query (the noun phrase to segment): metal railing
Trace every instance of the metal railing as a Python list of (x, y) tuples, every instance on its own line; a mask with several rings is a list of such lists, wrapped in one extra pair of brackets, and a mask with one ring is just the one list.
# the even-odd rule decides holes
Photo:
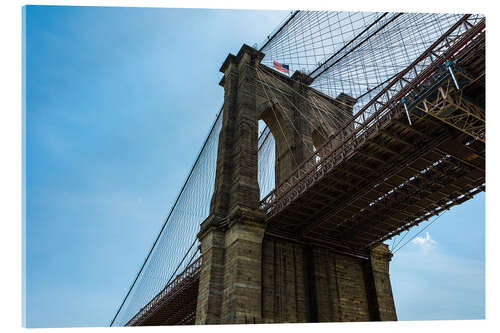
[(145, 320), (167, 301), (171, 297), (181, 290), (186, 284), (194, 279), (199, 275), (201, 268), (202, 261), (202, 257), (200, 257), (188, 266), (187, 266), (185, 270), (176, 276), (174, 280), (170, 283), (158, 294), (145, 306), (124, 326), (132, 326), (136, 325)]

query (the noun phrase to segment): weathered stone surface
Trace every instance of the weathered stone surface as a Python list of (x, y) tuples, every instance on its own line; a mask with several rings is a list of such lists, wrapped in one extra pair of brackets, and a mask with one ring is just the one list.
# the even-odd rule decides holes
[(222, 304), (224, 273), (225, 243), (224, 233), (213, 227), (200, 236), (201, 251), (203, 263), (201, 267), (196, 316), (196, 324), (216, 324), (220, 323), (220, 319)]
[(256, 68), (264, 54), (244, 45), (237, 56), (229, 55), (221, 68), (225, 78), (220, 82), (224, 85), (225, 96), (224, 111), (218, 149), (216, 180), (211, 206), (210, 216), (202, 223), (199, 237), (201, 245), (203, 260), (200, 282), (196, 322), (209, 324), (228, 323), (254, 323), (261, 322), (261, 257), (262, 241), (264, 233), (263, 216), (259, 209), (259, 188), (257, 180), (257, 165), (258, 123), (256, 108), (256, 98), (254, 85)]
[(380, 244), (372, 250), (370, 259), (376, 296), (376, 301), (377, 301), (380, 320), (387, 321), (395, 321), (397, 319), (389, 273), (389, 261), (391, 260), (392, 254), (389, 250), (387, 245), (384, 244)]
[[(370, 260), (335, 253), (325, 248), (311, 247), (281, 240), (266, 237), (264, 241), (262, 262), (263, 272), (262, 282), (263, 306), (263, 321), (267, 323), (292, 322), (321, 322), (391, 320), (396, 320), (395, 317), (388, 317), (387, 313), (395, 314), (391, 293), (389, 298), (386, 289), (381, 292), (384, 304), (371, 299), (373, 292), (369, 279), (381, 278), (377, 275), (371, 276)], [(388, 265), (388, 257), (378, 258), (380, 265)], [(309, 250), (312, 255), (307, 256)]]

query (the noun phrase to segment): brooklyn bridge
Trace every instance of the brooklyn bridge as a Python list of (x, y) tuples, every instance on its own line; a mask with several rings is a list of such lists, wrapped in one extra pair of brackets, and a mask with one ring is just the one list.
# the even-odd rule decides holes
[(471, 198), (485, 189), (485, 19), (483, 15), (294, 11), (258, 45), (243, 45), (236, 55), (229, 54), (220, 67), (224, 103), (165, 222), (136, 277), (111, 322), (111, 326), (304, 322), (366, 321), (397, 320), (389, 273), (392, 252), (384, 242)]

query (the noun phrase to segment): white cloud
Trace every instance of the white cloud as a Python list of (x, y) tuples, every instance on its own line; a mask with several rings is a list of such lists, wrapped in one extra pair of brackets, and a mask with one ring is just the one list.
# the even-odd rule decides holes
[(436, 243), (437, 242), (433, 240), (428, 232), (426, 232), (425, 235), (425, 237), (417, 237), (412, 240), (412, 243), (416, 245), (419, 245), (422, 249), (427, 250), (431, 250), (429, 249), (433, 248)]

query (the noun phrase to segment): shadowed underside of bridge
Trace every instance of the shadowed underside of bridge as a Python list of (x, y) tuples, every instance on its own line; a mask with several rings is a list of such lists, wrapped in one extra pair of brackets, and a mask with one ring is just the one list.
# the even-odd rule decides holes
[[(259, 168), (259, 182), (262, 201), (258, 205), (265, 225), (262, 243), (255, 241), (262, 263), (262, 278), (243, 280), (251, 285), (255, 282), (262, 290), (260, 315), (255, 317), (254, 312), (226, 314), (228, 307), (245, 307), (246, 287), (236, 290), (240, 298), (229, 297), (221, 284), (242, 285), (241, 278), (255, 272), (240, 265), (239, 256), (252, 258), (254, 236), (246, 247), (222, 250), (227, 254), (219, 254), (217, 242), (232, 242), (231, 237), (240, 237), (241, 231), (230, 231), (234, 213), (219, 217), (215, 212), (229, 209), (212, 197), (211, 217), (204, 222), (206, 230), (211, 230), (212, 219), (219, 219), (216, 229), (223, 233), (206, 231), (201, 235), (203, 258), (196, 249), (196, 236), (179, 264), (169, 264), (177, 267), (158, 291), (150, 291), (138, 309), (127, 296), (119, 311), (122, 325), (166, 325), (226, 322), (296, 322), (374, 320), (396, 320), (388, 273), (388, 264), (391, 255), (377, 245), (485, 190), (485, 20), (466, 15), (457, 17), (454, 23), (408, 63), (367, 92), (357, 96), (354, 107), (341, 96), (330, 97), (322, 87), (311, 84), (340, 61), (335, 53), (307, 75), (298, 72), (290, 78), (257, 63), (254, 72), (239, 68), (240, 76), (256, 83), (246, 88), (255, 93), (258, 114), (269, 126), (258, 139), (259, 167), (266, 147), (271, 147), (276, 164), (266, 181), (278, 184), (275, 189), (268, 188)], [(379, 15), (367, 28), (360, 25), (352, 42), (345, 43), (352, 53), (401, 16)], [(313, 152), (299, 146), (309, 144), (308, 140), (293, 144), (282, 127), (288, 111), (295, 136), (305, 133), (303, 128), (319, 126), (324, 139), (315, 142)], [(338, 113), (358, 111), (347, 118), (335, 117), (327, 127), (323, 118), (313, 121), (296, 121), (304, 99), (311, 115), (331, 109)], [(257, 51), (245, 46), (237, 56), (227, 57), (237, 65), (246, 57), (264, 57)], [(225, 173), (218, 170), (208, 186), (223, 194)], [(226, 88), (225, 108), (232, 111), (227, 105), (233, 83), (227, 70), (221, 84)], [(213, 128), (223, 128), (220, 140), (227, 140), (228, 120), (220, 115)], [(298, 19), (296, 11), (274, 34), (278, 36)], [(209, 295), (223, 289), (226, 302)], [(135, 295), (141, 295), (140, 280), (139, 287), (132, 285)], [(269, 41), (262, 49), (276, 52)], [(213, 260), (219, 255), (223, 259), (210, 264), (201, 260)], [(127, 300), (129, 317), (121, 312)], [(200, 294), (205, 288), (209, 292), (208, 301)], [(219, 142), (219, 154), (224, 154), (224, 143)], [(206, 312), (199, 320), (200, 303)], [(141, 268), (138, 277), (147, 283)], [(296, 284), (292, 291), (285, 288), (291, 283)], [(361, 104), (366, 93), (371, 99)], [(217, 265), (227, 266), (221, 272)], [(206, 217), (201, 212), (199, 223)], [(332, 289), (332, 277), (337, 285)], [(267, 136), (275, 140), (267, 143)], [(221, 304), (215, 311), (213, 304)]]

